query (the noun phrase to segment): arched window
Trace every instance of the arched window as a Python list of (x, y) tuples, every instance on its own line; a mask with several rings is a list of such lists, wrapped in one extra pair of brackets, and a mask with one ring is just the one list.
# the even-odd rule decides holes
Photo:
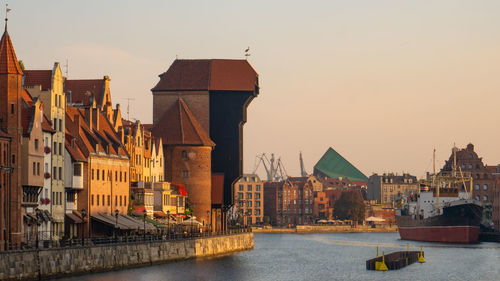
[(488, 185), (486, 184), (484, 184), (483, 187), (484, 190), (488, 190)]
[(476, 184), (475, 187), (476, 190), (479, 190), (480, 189), (480, 185), (478, 184)]
[(475, 199), (479, 201), (480, 199), (479, 195), (476, 195)]
[(484, 201), (488, 201), (488, 196), (484, 195), (483, 198)]

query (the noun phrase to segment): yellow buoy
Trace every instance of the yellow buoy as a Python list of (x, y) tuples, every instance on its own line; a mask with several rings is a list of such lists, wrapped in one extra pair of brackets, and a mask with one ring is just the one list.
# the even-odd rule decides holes
[[(387, 271), (388, 269), (385, 263), (385, 255), (383, 251), (382, 262), (377, 262), (376, 263), (376, 270), (381, 271)], [(378, 267), (377, 264), (378, 263)]]
[(423, 251), (421, 246), (421, 251), (418, 258), (418, 262), (420, 263), (424, 263), (426, 262), (423, 256)]

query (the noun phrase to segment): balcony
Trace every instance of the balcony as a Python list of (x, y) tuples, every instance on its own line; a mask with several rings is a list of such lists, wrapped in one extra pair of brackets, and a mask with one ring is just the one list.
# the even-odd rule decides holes
[(73, 176), (72, 183), (72, 184), (71, 188), (73, 189), (82, 190), (83, 188), (83, 177), (81, 176)]

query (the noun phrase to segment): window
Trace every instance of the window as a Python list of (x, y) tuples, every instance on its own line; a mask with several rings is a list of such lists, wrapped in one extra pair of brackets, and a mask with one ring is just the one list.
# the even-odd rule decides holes
[(260, 207), (261, 206), (261, 202), (259, 201), (255, 201), (255, 207)]
[(97, 177), (97, 179), (98, 181), (100, 177), (100, 173), (98, 168), (96, 173)]
[(11, 103), (11, 114), (14, 114), (14, 105), (15, 104)]
[(15, 155), (13, 154), (11, 158), (12, 162), (11, 160), (12, 164), (15, 164)]
[(45, 163), (44, 170), (44, 172), (50, 172), (48, 167), (48, 163)]
[(256, 186), (255, 190), (258, 191), (262, 190), (261, 189), (261, 186), (260, 185), (256, 185)]
[(476, 190), (479, 190), (480, 189), (480, 185), (478, 184), (476, 184), (475, 187)]
[(38, 152), (39, 143), (38, 139), (35, 139), (34, 142), (35, 150), (37, 150)]
[(252, 185), (247, 185), (247, 191), (252, 191)]
[(186, 150), (183, 150), (181, 153), (181, 157), (185, 160), (189, 159), (188, 158), (188, 155)]
[(105, 171), (103, 168), (102, 173), (102, 179), (104, 182), (105, 178)]
[(255, 199), (260, 199), (260, 193), (255, 193)]
[(115, 181), (118, 181), (118, 173), (119, 172), (115, 171)]
[(79, 163), (74, 163), (73, 167), (74, 169), (74, 176), (81, 176), (81, 164)]
[(122, 182), (122, 171), (120, 171), (120, 182)]
[(56, 179), (57, 169), (56, 167), (53, 167), (53, 173), (52, 177), (55, 179)]
[(247, 192), (246, 197), (246, 199), (252, 199), (252, 193), (251, 192)]
[(468, 169), (472, 169), (472, 164), (468, 164)]
[(124, 182), (127, 182), (127, 172), (124, 172)]
[(62, 119), (59, 119), (59, 131), (63, 132), (62, 131)]
[(106, 196), (102, 195), (102, 206), (105, 206), (105, 197)]
[(59, 155), (63, 155), (62, 150), (62, 143), (57, 144), (59, 145)]
[(94, 180), (94, 169), (92, 169), (91, 172), (91, 179)]
[(127, 206), (127, 198), (128, 197), (124, 196), (124, 206)]
[(189, 176), (189, 171), (185, 170), (183, 170), (182, 173), (182, 177), (184, 178), (188, 178)]
[(58, 179), (61, 180), (62, 180), (62, 167), (59, 167), (59, 172)]
[(107, 205), (110, 206), (110, 195), (107, 195)]
[(244, 185), (239, 185), (239, 191), (244, 191)]
[(238, 195), (238, 199), (244, 199), (244, 196), (242, 192), (239, 192)]
[(461, 166), (462, 169), (465, 169), (466, 167), (465, 163), (464, 165), (463, 163)]
[(484, 195), (483, 197), (483, 201), (488, 201), (488, 196)]
[(484, 184), (483, 187), (484, 190), (488, 190), (488, 185), (486, 184)]
[(39, 177), (40, 173), (40, 164), (41, 163), (37, 162), (37, 174)]
[(55, 117), (53, 120), (53, 129), (57, 131), (57, 121), (56, 123), (57, 119)]
[(122, 206), (122, 197), (120, 194), (119, 200), (120, 202), (119, 201), (119, 206)]
[(115, 195), (115, 208), (117, 206), (118, 202), (118, 197), (119, 196)]
[(252, 207), (252, 201), (247, 201), (246, 204), (247, 207)]
[(480, 199), (479, 195), (476, 195), (475, 199), (479, 201)]
[(97, 202), (96, 206), (99, 206), (100, 199), (100, 195), (99, 194), (95, 196), (97, 196), (96, 199), (97, 197), (96, 204)]

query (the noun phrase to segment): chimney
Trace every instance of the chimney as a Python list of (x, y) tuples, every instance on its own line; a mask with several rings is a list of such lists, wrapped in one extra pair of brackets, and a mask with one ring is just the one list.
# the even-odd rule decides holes
[(91, 131), (93, 127), (93, 109), (91, 108), (85, 108), (85, 116), (86, 122), (87, 122), (90, 129)]
[(100, 114), (99, 109), (95, 108), (92, 109), (93, 113), (92, 114), (93, 120), (94, 126), (95, 124), (95, 129), (98, 130), (100, 129), (99, 122), (99, 118), (100, 120), (99, 116)]

